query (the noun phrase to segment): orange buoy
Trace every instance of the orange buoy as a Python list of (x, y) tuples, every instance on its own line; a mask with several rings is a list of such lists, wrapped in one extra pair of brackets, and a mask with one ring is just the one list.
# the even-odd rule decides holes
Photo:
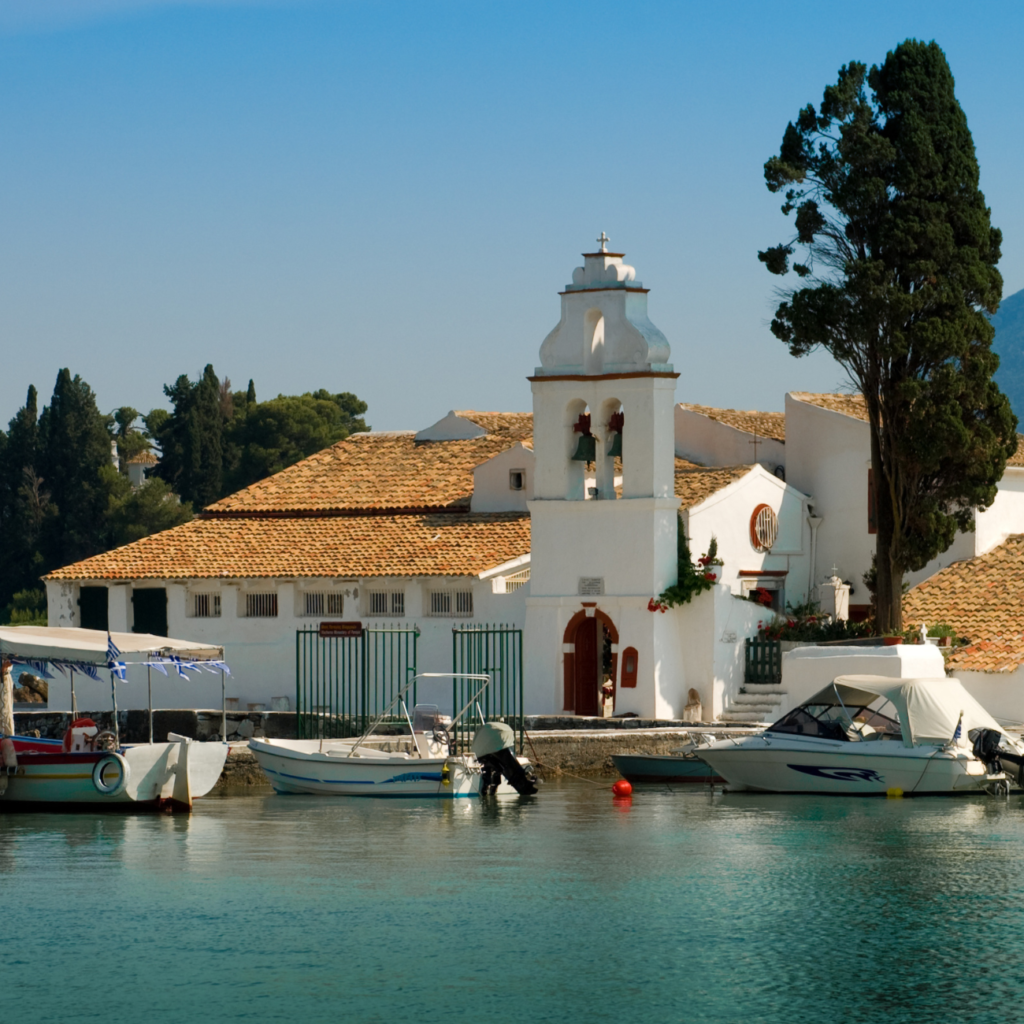
[(630, 782), (623, 779), (613, 784), (612, 791), (615, 796), (622, 797), (630, 796), (632, 793), (632, 787)]

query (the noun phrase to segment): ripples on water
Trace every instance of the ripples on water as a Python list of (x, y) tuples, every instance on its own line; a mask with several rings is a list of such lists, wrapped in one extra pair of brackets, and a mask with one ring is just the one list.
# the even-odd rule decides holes
[(571, 781), (545, 784), (537, 799), (421, 802), (242, 796), (202, 800), (191, 817), (0, 815), (0, 899), (3, 940), (0, 999), (5, 1021), (300, 1022), (639, 1022), (823, 1022), (1006, 1022), (1024, 1017), (1024, 798), (881, 800), (763, 797), (639, 789), (628, 808), (613, 802), (608, 788)]

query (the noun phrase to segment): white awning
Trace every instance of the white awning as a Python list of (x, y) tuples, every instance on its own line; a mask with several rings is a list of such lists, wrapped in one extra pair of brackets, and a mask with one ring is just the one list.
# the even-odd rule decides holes
[[(0, 626), (0, 653), (21, 659), (40, 661), (58, 661), (106, 666), (108, 661), (107, 651), (108, 633), (104, 631), (68, 627), (21, 626)], [(126, 664), (141, 663), (153, 658), (168, 659), (173, 657), (188, 661), (222, 661), (223, 647), (158, 636), (150, 634), (113, 632), (109, 635), (120, 653), (118, 659)]]
[(962, 714), (962, 733), (965, 738), (970, 731), (977, 728), (987, 728), (1002, 733), (1006, 732), (962, 685), (959, 680), (948, 678), (926, 679), (905, 679), (876, 676), (843, 675), (803, 703), (835, 703), (836, 692), (847, 707), (870, 704), (879, 697), (887, 698), (897, 710), (905, 743), (910, 746), (923, 742), (945, 742), (951, 739)]

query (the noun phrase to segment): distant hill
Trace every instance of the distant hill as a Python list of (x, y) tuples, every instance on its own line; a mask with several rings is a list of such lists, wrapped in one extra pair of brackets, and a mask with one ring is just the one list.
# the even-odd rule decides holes
[(1009, 398), (1013, 409), (1024, 426), (1024, 289), (1003, 299), (997, 314), (991, 318), (996, 331), (993, 349), (1000, 357), (1000, 367), (994, 377), (1000, 388)]

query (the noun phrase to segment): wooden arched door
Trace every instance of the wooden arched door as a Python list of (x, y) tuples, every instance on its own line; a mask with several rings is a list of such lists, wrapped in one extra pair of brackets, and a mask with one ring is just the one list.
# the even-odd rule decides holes
[(575, 634), (575, 666), (574, 707), (576, 715), (585, 716), (595, 716), (599, 715), (600, 669), (601, 652), (599, 642), (601, 634), (597, 617), (586, 617), (578, 624)]

